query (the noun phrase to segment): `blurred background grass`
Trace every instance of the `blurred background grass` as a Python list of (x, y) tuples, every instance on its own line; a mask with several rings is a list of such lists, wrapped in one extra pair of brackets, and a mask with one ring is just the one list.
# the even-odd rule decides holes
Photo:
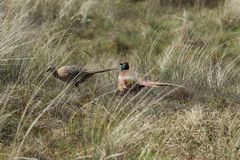
[[(101, 0), (1, 0), (0, 5), (0, 123), (0, 159), (25, 159), (29, 158), (42, 159), (124, 159), (239, 159), (240, 154), (238, 150), (240, 143), (239, 135), (240, 129), (239, 111), (240, 103), (239, 69), (240, 33), (240, 4), (238, 0), (219, 1), (187, 0), (123, 0), (119, 1)], [(139, 77), (185, 85), (194, 95), (192, 99), (184, 99), (173, 88), (147, 89), (136, 95), (127, 94), (124, 98), (114, 94), (117, 83), (117, 72), (108, 73), (95, 76), (78, 88), (71, 87), (51, 77), (44, 71), (50, 63), (59, 66), (67, 64), (77, 64), (92, 70), (103, 68), (116, 67), (120, 61), (127, 61), (131, 64), (131, 70)], [(90, 56), (86, 54), (83, 50), (89, 51)]]

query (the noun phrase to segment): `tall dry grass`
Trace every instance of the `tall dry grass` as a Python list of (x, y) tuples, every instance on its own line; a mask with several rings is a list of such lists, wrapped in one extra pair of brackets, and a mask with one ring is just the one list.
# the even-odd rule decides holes
[[(239, 155), (239, 94), (237, 90), (239, 86), (239, 55), (231, 55), (231, 50), (237, 51), (237, 47), (229, 49), (222, 43), (217, 43), (225, 31), (222, 26), (211, 29), (207, 27), (212, 16), (217, 22), (222, 17), (216, 17), (215, 10), (203, 10), (195, 14), (189, 9), (178, 11), (171, 16), (159, 16), (167, 13), (153, 13), (145, 7), (152, 6), (147, 2), (137, 2), (143, 4), (144, 14), (139, 13), (137, 7), (132, 10), (126, 7), (129, 2), (93, 1), (82, 1), (78, 0), (66, 1), (22, 1), (11, 0), (1, 2), (1, 7), (0, 54), (1, 76), (0, 88), (1, 92), (0, 105), (0, 158), (6, 159), (98, 159), (237, 159)], [(121, 59), (128, 59), (133, 69), (139, 77), (157, 80), (162, 80), (185, 85), (195, 96), (191, 99), (181, 99), (178, 94), (174, 95), (177, 88), (145, 89), (135, 95), (129, 93), (122, 97), (115, 94), (117, 73), (111, 73), (97, 76), (77, 89), (57, 81), (45, 72), (47, 65), (52, 64), (62, 65), (70, 63), (77, 63), (92, 69), (117, 65)], [(203, 27), (206, 32), (214, 32), (218, 35), (206, 35), (199, 29)], [(91, 49), (91, 56), (86, 55), (81, 49)], [(200, 25), (196, 22), (202, 18), (206, 21)], [(107, 47), (111, 51), (100, 51)], [(126, 9), (130, 15), (128, 20), (126, 14)]]

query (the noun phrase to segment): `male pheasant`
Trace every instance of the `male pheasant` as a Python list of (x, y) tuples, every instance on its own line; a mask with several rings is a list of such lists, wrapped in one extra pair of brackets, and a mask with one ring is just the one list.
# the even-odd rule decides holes
[(55, 66), (51, 66), (47, 68), (47, 72), (51, 72), (54, 77), (63, 81), (69, 83), (69, 82), (73, 84), (77, 87), (77, 86), (85, 81), (89, 78), (93, 76), (94, 74), (99, 73), (105, 72), (113, 70), (116, 70), (116, 68), (106, 69), (94, 71), (88, 71), (84, 68), (74, 65), (66, 65), (68, 66), (63, 66), (57, 69)]
[(182, 86), (174, 84), (168, 83), (157, 82), (144, 80), (139, 80), (132, 77), (129, 77), (128, 73), (129, 67), (129, 66), (128, 62), (123, 62), (125, 63), (120, 63), (120, 72), (118, 78), (118, 89), (122, 95), (128, 92), (129, 91), (137, 92), (143, 88), (146, 87), (152, 87), (169, 86), (182, 87)]

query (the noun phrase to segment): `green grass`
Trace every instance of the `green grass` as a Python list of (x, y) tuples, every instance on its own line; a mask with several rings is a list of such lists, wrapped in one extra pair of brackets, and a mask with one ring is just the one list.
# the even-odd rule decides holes
[[(2, 0), (0, 4), (0, 152), (0, 159), (25, 159), (29, 158), (44, 159), (143, 159), (239, 159), (240, 105), (240, 56), (239, 37), (240, 33), (239, 4), (237, 0), (228, 1), (215, 7), (211, 4), (199, 5), (194, 4), (190, 1), (175, 1), (169, 4), (159, 0), (143, 1), (126, 0), (122, 1), (84, 1), (42, 0), (38, 1), (28, 0)], [(166, 87), (156, 89), (145, 89), (136, 94), (129, 94), (122, 96), (115, 94), (117, 86), (117, 72), (112, 72), (96, 75), (77, 88), (68, 85), (55, 79), (45, 72), (48, 65), (53, 64), (59, 66), (67, 64), (77, 64), (93, 70), (118, 66), (119, 62), (128, 60), (133, 73), (139, 77), (159, 81), (181, 84), (187, 87), (192, 94), (192, 98), (187, 99), (182, 96), (183, 92), (176, 88)], [(83, 50), (89, 51), (90, 55), (86, 54)]]

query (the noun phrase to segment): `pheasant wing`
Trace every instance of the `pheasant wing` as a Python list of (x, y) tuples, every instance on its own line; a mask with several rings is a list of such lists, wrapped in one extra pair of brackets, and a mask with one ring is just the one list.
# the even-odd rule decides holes
[(64, 67), (59, 69), (59, 72), (67, 78), (69, 82), (70, 81), (80, 79), (86, 76), (87, 75), (87, 71), (85, 69), (78, 66), (72, 65), (68, 66), (64, 66)]

